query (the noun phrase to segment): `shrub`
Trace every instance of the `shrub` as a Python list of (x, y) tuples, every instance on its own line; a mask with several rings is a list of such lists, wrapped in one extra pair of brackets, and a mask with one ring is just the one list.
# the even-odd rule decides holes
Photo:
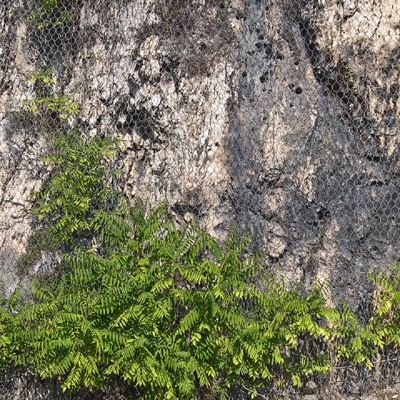
[[(329, 367), (329, 359), (314, 354), (309, 358), (301, 353), (301, 341), (330, 338), (330, 334), (322, 321), (329, 311), (318, 291), (314, 289), (305, 299), (295, 291), (287, 291), (276, 281), (269, 279), (267, 290), (262, 292), (251, 279), (261, 266), (259, 255), (248, 256), (245, 251), (250, 238), (231, 235), (224, 245), (220, 245), (209, 235), (193, 223), (182, 230), (176, 226), (165, 204), (158, 206), (146, 216), (142, 202), (138, 202), (133, 206), (124, 203), (116, 212), (96, 211), (94, 218), (101, 232), (101, 245), (97, 251), (85, 250), (64, 258), (68, 271), (50, 284), (35, 281), (33, 302), (23, 305), (14, 318), (13, 334), (5, 334), (3, 340), (17, 343), (13, 360), (18, 365), (27, 365), (43, 377), (64, 376), (63, 389), (103, 387), (110, 375), (118, 375), (144, 389), (143, 399), (176, 399), (193, 398), (200, 389), (219, 393), (222, 399), (234, 383), (242, 382), (253, 389), (282, 373), (296, 385), (300, 385), (302, 377), (316, 371), (326, 371)], [(3, 312), (4, 321), (12, 315)]]

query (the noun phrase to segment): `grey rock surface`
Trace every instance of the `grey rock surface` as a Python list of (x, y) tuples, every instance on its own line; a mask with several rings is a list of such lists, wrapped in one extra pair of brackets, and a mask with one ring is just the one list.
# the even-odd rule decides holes
[(119, 138), (122, 147), (115, 166), (124, 172), (118, 184), (129, 197), (141, 196), (149, 207), (167, 199), (180, 221), (195, 218), (212, 234), (223, 239), (232, 223), (254, 234), (254, 250), (265, 250), (265, 268), (278, 270), (288, 283), (301, 279), (307, 288), (315, 278), (323, 283), (327, 298), (334, 303), (344, 300), (361, 312), (373, 293), (364, 275), (374, 267), (386, 268), (400, 256), (400, 146), (399, 115), (400, 5), (397, 0), (298, 0), (172, 1), (138, 0), (72, 2), (72, 18), (64, 25), (52, 28), (37, 29), (29, 19), (38, 1), (4, 0), (0, 4), (0, 274), (7, 293), (14, 289), (18, 281), (15, 267), (37, 222), (29, 214), (33, 193), (40, 189), (49, 172), (40, 159), (48, 146), (42, 132), (55, 127), (25, 118), (23, 101), (32, 98), (35, 88), (27, 79), (33, 71), (51, 67), (56, 71), (55, 91), (69, 94), (82, 105), (78, 123), (93, 135), (107, 135)]
[(400, 238), (399, 179), (399, 37), (398, 4), (397, 0), (353, 2), (280, 1), (273, 3), (253, 0), (229, 2), (167, 2), (160, 8), (152, 1), (124, 1), (108, 5), (93, 0), (73, 5), (73, 17), (66, 25), (51, 29), (38, 29), (28, 20), (35, 6), (21, 1), (1, 3), (1, 20), (0, 146), (1, 162), (0, 183), (0, 267), (8, 290), (12, 290), (16, 281), (14, 267), (32, 229), (32, 218), (28, 215), (32, 193), (39, 189), (47, 174), (39, 158), (46, 151), (46, 142), (34, 122), (22, 120), (23, 101), (32, 97), (35, 88), (26, 80), (30, 72), (50, 66), (57, 71), (54, 89), (69, 94), (81, 104), (80, 124), (94, 135), (105, 134), (118, 137), (122, 145), (117, 167), (123, 170), (122, 188), (128, 196), (140, 195), (150, 207), (166, 199), (181, 219), (198, 218), (202, 226), (216, 236), (223, 237), (232, 222), (255, 235), (254, 249), (265, 249), (265, 267), (280, 270), (289, 281), (301, 279), (307, 284), (315, 278), (324, 283), (333, 301), (348, 299), (354, 308), (369, 292), (364, 276), (371, 268), (387, 266), (397, 258)]

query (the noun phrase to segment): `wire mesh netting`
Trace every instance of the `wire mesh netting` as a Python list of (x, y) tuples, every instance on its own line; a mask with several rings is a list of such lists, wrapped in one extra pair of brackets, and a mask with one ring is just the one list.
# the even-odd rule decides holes
[[(387, 269), (400, 255), (400, 145), (399, 118), (400, 4), (398, 0), (132, 0), (1, 0), (0, 5), (0, 277), (4, 297), (56, 262), (57, 256), (45, 247), (39, 233), (45, 224), (32, 211), (35, 195), (47, 182), (52, 170), (42, 159), (54, 150), (48, 136), (75, 131), (85, 132), (90, 137), (110, 137), (118, 139), (120, 148), (112, 167), (121, 173), (111, 178), (111, 185), (131, 199), (140, 196), (149, 208), (166, 200), (179, 223), (196, 219), (202, 228), (219, 239), (224, 239), (233, 223), (240, 232), (250, 231), (254, 238), (251, 251), (263, 251), (265, 269), (280, 271), (288, 285), (299, 280), (306, 289), (316, 280), (323, 284), (326, 297), (335, 304), (345, 300), (366, 322), (370, 317), (374, 291), (364, 276), (373, 268)], [(315, 377), (334, 399), (337, 392), (357, 396), (373, 388), (394, 384), (398, 378), (398, 353), (380, 354), (372, 370), (357, 366), (336, 366), (330, 376)]]

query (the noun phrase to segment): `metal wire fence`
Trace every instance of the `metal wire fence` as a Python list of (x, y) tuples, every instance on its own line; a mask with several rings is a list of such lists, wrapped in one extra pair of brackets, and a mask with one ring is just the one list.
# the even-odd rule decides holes
[[(134, 0), (1, 0), (0, 5), (0, 280), (6, 297), (22, 282), (51, 262), (51, 257), (38, 249), (28, 270), (19, 270), (21, 257), (29, 246), (29, 237), (42, 225), (31, 212), (33, 193), (41, 189), (50, 172), (40, 157), (50, 152), (46, 134), (78, 128), (92, 136), (117, 137), (121, 147), (114, 167), (123, 173), (112, 183), (129, 197), (140, 196), (149, 207), (167, 200), (178, 221), (197, 219), (204, 229), (222, 239), (234, 221), (239, 231), (250, 230), (254, 236), (253, 251), (265, 250), (265, 268), (280, 270), (288, 283), (301, 280), (306, 288), (315, 279), (323, 283), (329, 300), (335, 303), (344, 300), (368, 320), (373, 292), (364, 275), (374, 267), (386, 268), (400, 256), (400, 145), (399, 117), (400, 3), (396, 0)], [(361, 395), (363, 391), (395, 383), (398, 378), (398, 354), (381, 355), (372, 372), (357, 366), (337, 366), (330, 377), (318, 378), (329, 391), (320, 396)], [(39, 104), (48, 89), (31, 76), (48, 71), (51, 89), (67, 108), (79, 103), (79, 113), (69, 113), (65, 119), (48, 107), (45, 113)]]

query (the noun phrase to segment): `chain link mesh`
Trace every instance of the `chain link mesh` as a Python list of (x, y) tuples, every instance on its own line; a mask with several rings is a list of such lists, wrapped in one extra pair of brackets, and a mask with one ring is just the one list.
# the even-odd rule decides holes
[[(373, 267), (386, 268), (398, 258), (400, 245), (400, 150), (399, 115), (400, 5), (398, 0), (192, 0), (101, 0), (2, 0), (0, 6), (0, 278), (5, 297), (19, 284), (52, 261), (39, 249), (28, 272), (19, 270), (20, 260), (29, 245), (29, 237), (41, 224), (30, 212), (33, 193), (39, 190), (51, 172), (40, 158), (50, 151), (46, 133), (67, 131), (76, 126), (92, 135), (116, 137), (122, 145), (114, 167), (123, 173), (112, 183), (130, 197), (141, 196), (149, 208), (167, 199), (179, 222), (197, 218), (203, 228), (222, 239), (234, 221), (240, 231), (250, 230), (254, 236), (253, 251), (265, 250), (265, 267), (280, 270), (288, 283), (301, 279), (306, 287), (317, 279), (324, 283), (327, 297), (335, 303), (344, 300), (368, 321), (371, 311), (372, 290), (364, 276)], [(382, 354), (371, 372), (356, 366), (337, 366), (323, 383), (331, 399), (337, 392), (357, 396), (370, 389), (395, 383), (398, 378), (398, 353)], [(80, 105), (80, 113), (61, 120), (57, 113), (28, 110), (33, 99), (48, 92), (31, 75), (51, 69), (53, 92), (69, 96)]]

